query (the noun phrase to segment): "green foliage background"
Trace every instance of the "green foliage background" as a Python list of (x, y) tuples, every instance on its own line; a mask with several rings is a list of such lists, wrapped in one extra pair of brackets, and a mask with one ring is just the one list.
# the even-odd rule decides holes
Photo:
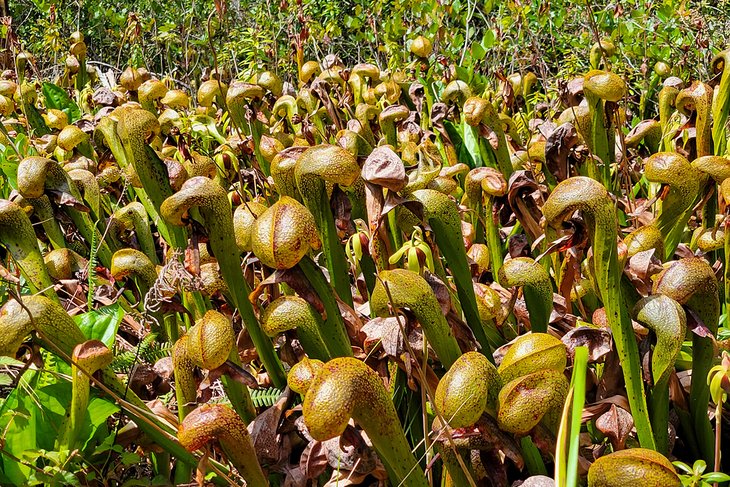
[(677, 73), (688, 73), (694, 77), (707, 77), (706, 67), (712, 54), (728, 45), (730, 9), (729, 0), (711, 1), (644, 0), (577, 2), (566, 0), (499, 1), (490, 0), (141, 0), (130, 3), (113, 0), (22, 0), (10, 2), (15, 29), (25, 48), (36, 55), (40, 68), (55, 69), (69, 45), (68, 36), (77, 29), (85, 34), (90, 58), (123, 68), (128, 62), (189, 83), (201, 75), (203, 68), (213, 65), (212, 43), (219, 65), (239, 74), (270, 68), (285, 76), (295, 72), (293, 40), (304, 39), (305, 59), (322, 59), (326, 54), (335, 53), (347, 64), (368, 61), (383, 67), (401, 66), (408, 58), (409, 41), (419, 34), (432, 39), (444, 65), (458, 64), (484, 74), (530, 68), (543, 75), (571, 74), (588, 69), (588, 50), (598, 36), (611, 38), (619, 49), (624, 66), (617, 67), (640, 76), (658, 60), (669, 62)]

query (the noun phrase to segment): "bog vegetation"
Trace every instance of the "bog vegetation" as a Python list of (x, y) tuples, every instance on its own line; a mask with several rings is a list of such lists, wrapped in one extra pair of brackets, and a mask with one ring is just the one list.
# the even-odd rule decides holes
[(729, 9), (727, 2), (490, 2), (419, 0), (141, 2), (21, 0), (3, 8), (0, 101), (0, 485), (28, 485), (471, 486), (727, 486), (730, 376), (730, 288)]

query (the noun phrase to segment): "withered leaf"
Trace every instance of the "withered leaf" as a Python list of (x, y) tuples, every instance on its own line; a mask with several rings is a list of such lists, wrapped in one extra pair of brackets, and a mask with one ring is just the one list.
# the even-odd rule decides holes
[(367, 474), (375, 469), (377, 465), (377, 458), (375, 453), (371, 446), (366, 442), (361, 433), (349, 424), (341, 437), (337, 437), (323, 442), (325, 453), (330, 466), (335, 469), (342, 469), (354, 472), (360, 474)]
[(709, 329), (704, 323), (698, 314), (692, 309), (688, 307), (684, 306), (682, 307), (685, 309), (687, 320), (687, 328), (697, 335), (704, 338), (705, 337), (712, 336), (712, 333)]
[(244, 364), (249, 363), (258, 358), (258, 354), (254, 346), (249, 334), (245, 328), (240, 331), (240, 332), (237, 338), (237, 348), (239, 357)]
[(354, 345), (359, 345), (362, 341), (361, 330), (363, 326), (362, 321), (356, 311), (346, 303), (336, 296), (337, 305), (341, 316), (345, 324), (348, 335)]
[(584, 77), (577, 77), (559, 87), (559, 92), (561, 100), (566, 106), (571, 107), (578, 106), (584, 98), (583, 85), (584, 81)]
[(445, 103), (440, 102), (433, 104), (431, 111), (431, 120), (432, 124), (439, 132), (443, 131), (443, 121), (448, 114), (449, 110), (448, 106)]
[(91, 211), (89, 208), (69, 193), (65, 191), (59, 191), (51, 189), (47, 189), (55, 203), (62, 206), (69, 206), (75, 209), (75, 210), (87, 213)]
[[(684, 411), (688, 411), (687, 397), (686, 396), (689, 391), (689, 387), (685, 387), (677, 373), (673, 371), (670, 376), (669, 385), (668, 384), (670, 399), (674, 407), (678, 408)], [(687, 370), (682, 373), (686, 374)]]
[(386, 354), (392, 357), (398, 357), (404, 351), (404, 340), (398, 320), (400, 318), (392, 317), (385, 318), (377, 317), (368, 321), (361, 330), (366, 336), (364, 343), (365, 350), (369, 352), (380, 342)]
[[(249, 371), (229, 360), (226, 361), (226, 362), (215, 370), (216, 373), (230, 377), (235, 381), (250, 388), (255, 389), (259, 387), (259, 385), (256, 379)], [(213, 369), (210, 373), (214, 373)]]
[(416, 81), (411, 83), (409, 89), (408, 93), (415, 107), (418, 114), (420, 115), (422, 112), (425, 95), (425, 91), (424, 86), (420, 83)]
[(318, 295), (315, 293), (306, 277), (299, 267), (295, 267), (283, 270), (277, 270), (262, 281), (253, 289), (249, 295), (249, 300), (254, 304), (258, 302), (258, 298), (264, 291), (266, 287), (281, 283), (285, 283), (293, 289), (300, 297), (304, 299), (319, 312), (322, 313), (324, 319), (326, 319), (324, 305)]
[(165, 380), (172, 379), (174, 370), (173, 368), (172, 359), (170, 356), (162, 357), (162, 358), (155, 362), (153, 366), (154, 371), (162, 378)]
[(198, 463), (196, 469), (195, 476), (195, 480), (196, 484), (200, 487), (204, 487), (206, 484), (205, 479), (206, 475), (209, 470), (209, 459), (207, 451), (201, 458)]
[(493, 487), (509, 487), (508, 476), (506, 466), (503, 462), (501, 454), (498, 450), (491, 449), (489, 450), (473, 450), (470, 452), (472, 465), (481, 465), (484, 473), (488, 472), (488, 477), (489, 481)]
[(576, 282), (580, 280), (581, 275), (580, 266), (581, 259), (579, 258), (577, 249), (571, 248), (565, 254), (563, 265), (563, 270), (560, 281), (558, 286), (560, 295), (564, 297), (567, 301), (571, 301), (571, 293)]
[(509, 238), (508, 243), (508, 251), (511, 258), (522, 257), (530, 257), (531, 254), (530, 249), (530, 245), (527, 238), (524, 234), (519, 234), (513, 236)]
[(319, 98), (326, 110), (330, 118), (334, 123), (337, 130), (342, 129), (342, 123), (338, 111), (329, 95), (330, 87), (328, 82), (321, 79), (321, 78), (317, 78), (312, 82), (311, 89), (312, 93)]
[(307, 487), (307, 479), (303, 473), (301, 468), (298, 465), (293, 467), (289, 465), (286, 469), (286, 476), (284, 480), (283, 487)]
[(633, 416), (626, 410), (612, 403), (609, 410), (600, 416), (595, 423), (597, 428), (609, 438), (615, 451), (623, 449), (626, 441), (633, 427)]
[(596, 397), (598, 400), (617, 395), (625, 394), (624, 379), (621, 365), (616, 351), (613, 350), (605, 356), (605, 365), (596, 392)]
[(545, 145), (545, 161), (548, 168), (558, 182), (567, 179), (570, 174), (569, 162), (569, 158), (571, 151), (579, 142), (578, 134), (574, 126), (570, 122), (562, 124), (548, 135)]
[(328, 466), (327, 458), (325, 453), (325, 449), (322, 443), (318, 441), (311, 441), (305, 448), (300, 457), (299, 468), (306, 479), (313, 479), (318, 477), (325, 472)]
[(491, 450), (499, 450), (521, 470), (524, 465), (524, 460), (521, 454), (520, 449), (515, 440), (512, 436), (500, 430), (495, 419), (484, 413), (472, 427), (453, 429), (447, 426), (441, 426), (440, 422), (435, 421), (432, 426), (435, 436), (434, 440), (440, 442), (445, 449), (450, 447), (449, 436), (453, 441), (455, 446), (460, 449)]
[(589, 363), (602, 362), (607, 354), (611, 351), (612, 338), (610, 333), (603, 329), (584, 326), (570, 330), (567, 334), (562, 337), (561, 341), (566, 345), (569, 356), (573, 357), (575, 352), (575, 348), (579, 346), (587, 346)]
[(95, 105), (113, 106), (119, 104), (119, 100), (116, 94), (109, 89), (104, 87), (100, 87), (94, 92), (92, 96), (92, 100)]
[(549, 120), (545, 120), (538, 118), (534, 118), (529, 121), (529, 125), (531, 132), (539, 132), (541, 137), (536, 140), (546, 142), (548, 137), (555, 131), (557, 127), (554, 122)]
[(278, 432), (278, 428), (283, 412), (293, 395), (292, 391), (287, 387), (274, 405), (268, 408), (254, 419), (248, 426), (252, 441), (259, 460), (262, 464), (278, 464), (281, 458), (282, 450), (277, 439)]
[(653, 283), (651, 277), (659, 272), (663, 269), (660, 260), (655, 256), (656, 251), (654, 248), (637, 253), (628, 259), (627, 265), (623, 271), (629, 278), (641, 295), (646, 296), (650, 294)]
[(332, 193), (330, 204), (336, 227), (339, 239), (343, 240), (349, 235), (355, 233), (355, 227), (351, 215), (352, 209), (352, 205), (350, 200), (343, 190), (339, 186), (335, 186)]
[(499, 144), (499, 139), (495, 131), (490, 127), (482, 123), (478, 128), (479, 135), (487, 140), (494, 151), (497, 151)]
[(402, 190), (408, 182), (404, 164), (398, 155), (389, 146), (381, 146), (374, 149), (363, 164), (361, 175), (364, 180), (370, 183), (375, 184), (396, 192)]

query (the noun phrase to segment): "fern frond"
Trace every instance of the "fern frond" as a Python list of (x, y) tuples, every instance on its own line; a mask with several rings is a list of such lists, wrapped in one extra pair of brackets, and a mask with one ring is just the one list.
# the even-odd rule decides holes
[(157, 334), (150, 333), (144, 337), (138, 345), (136, 349), (122, 352), (116, 355), (111, 365), (116, 372), (125, 373), (130, 373), (132, 368), (138, 363), (142, 363), (153, 364), (162, 358), (168, 356), (173, 345), (169, 342), (161, 343), (156, 342)]
[(90, 249), (87, 274), (88, 274), (88, 282), (87, 305), (89, 311), (93, 309), (93, 303), (95, 290), (97, 259), (97, 242), (96, 231), (93, 231), (91, 236)]
[(249, 389), (250, 395), (253, 403), (255, 407), (270, 407), (275, 404), (277, 400), (282, 394), (283, 390), (272, 387), (265, 389)]

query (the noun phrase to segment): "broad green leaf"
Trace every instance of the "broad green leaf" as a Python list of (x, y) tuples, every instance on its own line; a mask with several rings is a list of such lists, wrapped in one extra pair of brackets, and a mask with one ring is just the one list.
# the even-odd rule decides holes
[(478, 61), (483, 59), (486, 55), (486, 50), (482, 47), (483, 46), (479, 43), (474, 42), (471, 47), (473, 59)]
[(455, 70), (457, 79), (459, 79), (467, 83), (469, 83), (470, 82), (472, 77), (473, 71), (464, 67), (460, 66), (456, 66)]
[(486, 50), (490, 49), (493, 46), (496, 39), (495, 32), (491, 29), (489, 29), (485, 31), (485, 32), (481, 42), (481, 46)]
[(104, 307), (75, 316), (74, 319), (84, 334), (89, 339), (96, 339), (101, 341), (110, 348), (113, 346), (115, 337), (120, 323), (124, 315), (124, 311), (117, 303), (109, 306)]
[(90, 400), (89, 405), (87, 409), (88, 415), (80, 434), (80, 439), (85, 439), (82, 450), (88, 451), (87, 448), (93, 448), (109, 434), (107, 423), (108, 418), (119, 411), (119, 407), (108, 399), (100, 397), (95, 397)]
[(12, 366), (21, 367), (25, 364), (23, 362), (13, 358), (5, 356), (0, 356), (0, 366)]
[(138, 454), (131, 452), (123, 452), (120, 459), (123, 465), (129, 466), (140, 462), (141, 458)]
[(724, 473), (718, 472), (714, 472), (703, 475), (703, 480), (710, 482), (725, 482), (730, 481), (730, 475)]
[[(3, 432), (4, 450), (18, 458), (26, 451), (38, 449), (36, 438), (37, 415), (39, 411), (34, 401), (34, 396), (27, 392), (32, 390), (37, 384), (39, 373), (33, 369), (24, 374), (18, 387), (13, 390), (6, 399), (0, 412), (0, 428)], [(4, 455), (0, 455), (0, 485), (24, 485), (27, 481), (30, 469)]]
[[(0, 170), (7, 180), (10, 187), (17, 190), (17, 176), (18, 160), (12, 148), (0, 145)], [(4, 194), (3, 197), (7, 198), (9, 194)]]
[[(38, 387), (40, 383), (56, 379), (54, 375), (29, 371), (21, 382), (21, 385), (12, 391), (0, 412), (0, 427), (5, 433), (5, 449), (16, 457), (32, 455), (38, 452), (50, 460), (57, 453), (54, 449), (55, 444), (62, 421), (71, 402), (72, 386), (69, 381), (61, 381)], [(107, 425), (108, 418), (119, 410), (118, 406), (104, 398), (92, 397), (87, 408), (87, 413), (79, 437), (85, 448), (94, 448), (98, 441), (108, 434)], [(29, 482), (30, 470), (3, 456), (0, 471), (0, 484), (23, 485)]]
[(455, 125), (449, 120), (444, 121), (444, 126), (450, 139), (453, 144), (459, 161), (467, 164), (472, 168), (476, 166), (464, 142), (461, 132), (461, 127)]
[(35, 105), (31, 104), (25, 104), (25, 114), (27, 119), (30, 126), (33, 130), (36, 136), (42, 136), (51, 133), (50, 129), (48, 128)]
[(481, 155), (479, 144), (479, 136), (476, 128), (469, 125), (464, 121), (462, 121), (463, 146), (465, 151), (468, 153), (471, 160), (470, 168), (480, 167), (484, 165)]
[(77, 121), (81, 116), (81, 112), (77, 104), (72, 100), (64, 89), (54, 84), (48, 82), (44, 82), (42, 88), (43, 94), (46, 100), (46, 106), (50, 109), (57, 109), (63, 111), (68, 117), (70, 123)]

